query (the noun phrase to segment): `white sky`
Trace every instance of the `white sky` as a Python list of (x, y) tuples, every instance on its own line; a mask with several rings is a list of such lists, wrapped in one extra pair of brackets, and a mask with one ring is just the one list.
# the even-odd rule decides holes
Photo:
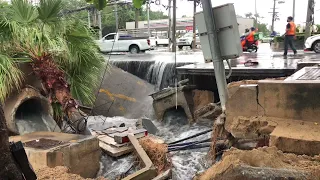
[[(244, 16), (245, 13), (252, 12), (254, 15), (255, 9), (255, 0), (212, 0), (212, 6), (216, 6), (227, 3), (234, 3), (236, 14)], [(275, 30), (280, 32), (284, 31), (286, 23), (286, 19), (288, 16), (292, 16), (293, 0), (285, 0), (285, 4), (278, 4), (276, 5), (278, 9), (275, 11), (279, 12), (280, 20), (275, 22)], [(273, 0), (257, 0), (257, 11), (261, 17), (265, 17), (259, 20), (262, 22), (271, 25), (271, 15), (267, 12), (272, 12)], [(298, 24), (302, 24), (306, 21), (307, 4), (308, 0), (296, 0), (296, 9), (295, 22)], [(189, 2), (186, 0), (177, 0), (177, 17), (180, 17), (184, 15), (191, 17), (193, 16), (193, 2)], [(315, 23), (320, 24), (320, 0), (315, 0), (316, 3), (315, 8)], [(161, 10), (167, 14), (167, 12), (162, 6), (158, 6), (152, 3), (151, 8), (153, 10)], [(169, 1), (165, 0), (160, 0), (160, 3), (167, 5)], [(197, 11), (202, 11), (198, 5)]]

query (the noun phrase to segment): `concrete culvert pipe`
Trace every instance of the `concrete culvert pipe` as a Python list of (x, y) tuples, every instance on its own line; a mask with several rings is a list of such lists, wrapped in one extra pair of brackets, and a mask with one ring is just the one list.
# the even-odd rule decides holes
[(39, 91), (31, 87), (27, 87), (18, 92), (14, 92), (6, 101), (4, 106), (4, 110), (9, 131), (13, 134), (19, 134), (21, 135), (27, 133), (38, 131), (60, 131), (60, 129), (52, 117), (52, 109), (51, 105), (48, 100), (48, 99), (41, 95)]

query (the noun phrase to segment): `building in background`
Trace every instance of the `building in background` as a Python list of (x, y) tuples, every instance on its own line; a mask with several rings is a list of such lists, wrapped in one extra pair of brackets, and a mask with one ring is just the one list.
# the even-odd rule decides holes
[[(168, 23), (169, 25), (168, 19), (163, 19), (159, 20), (150, 20), (150, 31), (151, 29), (153, 35), (157, 34), (158, 35), (167, 35), (168, 27)], [(193, 19), (192, 17), (188, 17), (186, 18), (177, 18), (176, 23), (176, 30), (181, 33), (185, 33), (193, 30)], [(237, 19), (239, 26), (239, 34), (243, 34), (246, 28), (250, 28), (254, 26), (254, 19), (238, 17)], [(148, 22), (146, 21), (139, 21), (138, 24), (138, 29), (147, 29), (148, 27)], [(126, 22), (126, 29), (128, 30), (135, 29), (135, 22)]]

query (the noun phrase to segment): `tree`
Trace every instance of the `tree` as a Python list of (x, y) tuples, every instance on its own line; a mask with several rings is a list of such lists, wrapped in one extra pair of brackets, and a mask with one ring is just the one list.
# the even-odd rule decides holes
[(250, 13), (246, 13), (245, 16), (247, 18), (252, 18), (253, 14), (254, 13), (248, 12)]
[[(10, 151), (9, 144), (9, 140), (4, 112), (3, 111), (1, 103), (0, 106), (0, 154), (0, 179), (8, 179), (21, 180), (25, 179), (23, 178), (21, 173), (17, 167)], [(5, 67), (1, 66), (0, 67), (0, 72), (6, 71)]]
[(87, 105), (93, 104), (95, 99), (94, 88), (99, 82), (104, 60), (98, 51), (98, 48), (92, 37), (91, 31), (87, 27), (83, 21), (70, 17), (66, 17), (61, 14), (63, 8), (63, 4), (61, 0), (41, 0), (37, 8), (25, 0), (12, 0), (10, 7), (0, 9), (1, 14), (0, 19), (0, 67), (3, 67), (0, 77), (0, 100), (3, 102), (6, 97), (14, 90), (20, 88), (22, 83), (24, 74), (19, 70), (18, 65), (21, 61), (28, 62), (39, 79), (42, 83), (45, 94), (52, 103), (58, 103), (62, 106), (63, 112), (77, 125), (83, 121), (77, 121), (83, 118), (79, 111), (76, 99)]

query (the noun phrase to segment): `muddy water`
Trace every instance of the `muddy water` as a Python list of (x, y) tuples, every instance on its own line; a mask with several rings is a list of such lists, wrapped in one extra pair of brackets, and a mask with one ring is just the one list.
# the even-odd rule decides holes
[[(165, 121), (162, 123), (155, 121), (153, 121), (159, 130), (158, 136), (162, 137), (166, 142), (170, 142), (184, 138), (197, 133), (208, 129), (212, 127), (212, 123), (204, 121), (204, 122), (200, 124), (188, 125), (187, 120), (184, 114), (180, 112), (173, 111), (165, 114)], [(172, 158), (173, 168), (173, 175), (172, 179), (177, 180), (191, 180), (195, 174), (204, 170), (206, 161), (206, 155), (209, 149), (210, 148), (201, 148), (203, 149), (189, 150), (177, 152), (171, 152), (170, 154)], [(110, 179), (115, 179), (127, 171), (134, 162), (135, 158), (130, 155), (116, 159), (110, 157), (106, 155), (104, 155), (101, 160), (101, 167), (99, 175), (106, 177)], [(101, 116), (97, 116), (93, 117), (90, 117), (88, 123), (88, 127), (101, 128), (121, 125), (119, 124), (124, 123), (128, 126), (134, 125), (137, 120), (133, 119), (128, 119), (121, 117), (116, 117), (108, 118)], [(191, 140), (201, 140), (209, 138), (211, 135), (209, 133), (193, 139)], [(133, 173), (132, 169), (129, 173)]]

